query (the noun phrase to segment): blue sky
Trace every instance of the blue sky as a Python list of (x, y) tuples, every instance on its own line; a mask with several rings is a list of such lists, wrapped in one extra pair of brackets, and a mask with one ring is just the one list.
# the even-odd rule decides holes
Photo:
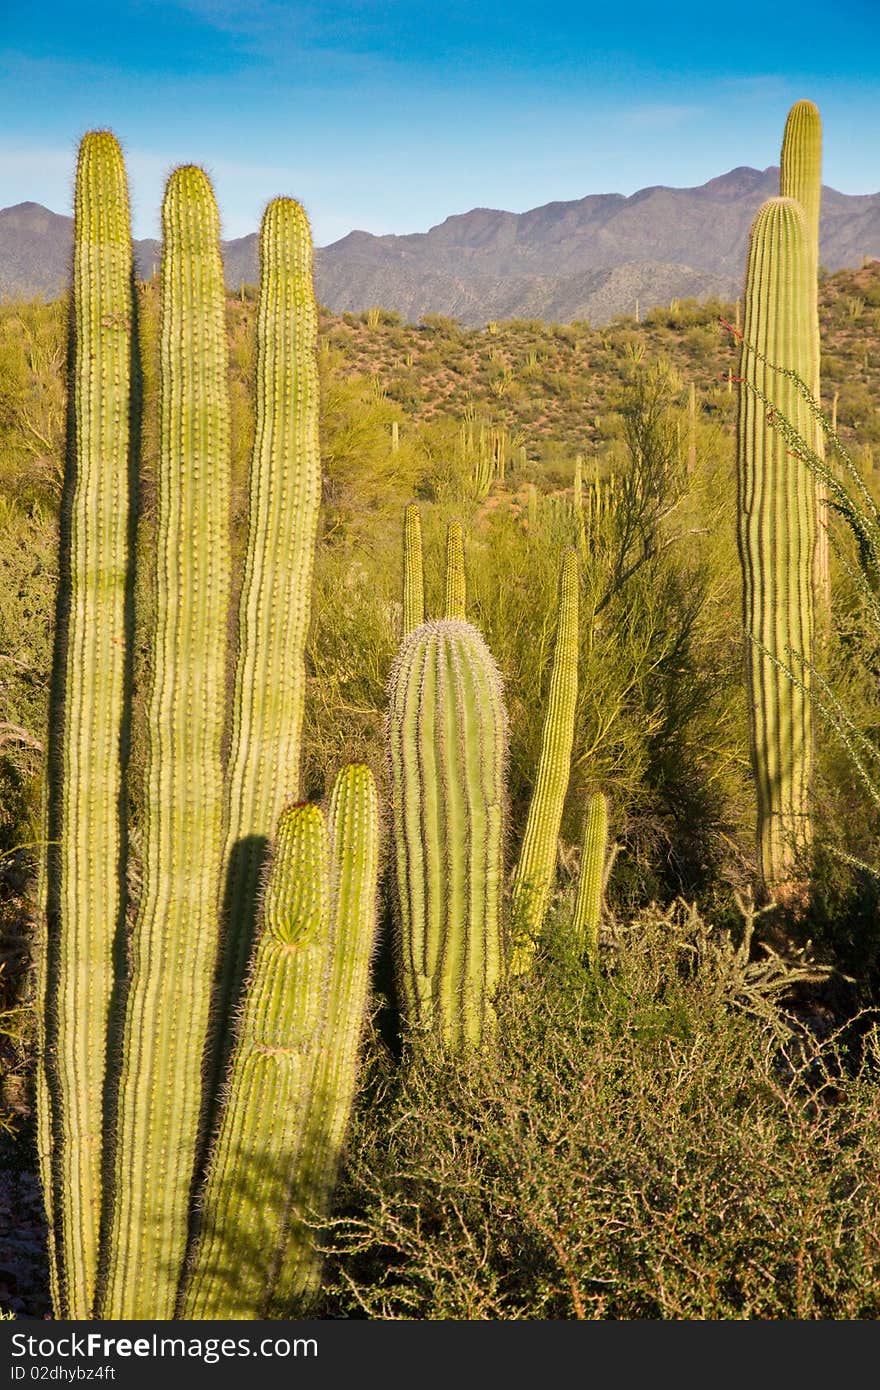
[(741, 163), (761, 168), (777, 162), (786, 111), (804, 96), (817, 102), (823, 118), (825, 182), (849, 194), (880, 191), (880, 0), (839, 0), (835, 3), (667, 0), (667, 4), (507, 0), (497, 5), (458, 0), (184, 0), (48, 0), (32, 8), (5, 0), (0, 9), (0, 207), (30, 199), (69, 213), (76, 145), (87, 128), (113, 128), (126, 151), (137, 236), (156, 235), (164, 179), (175, 163), (201, 162), (212, 176), (227, 237), (255, 230), (267, 199), (289, 193), (301, 199), (310, 214), (316, 244), (324, 245), (356, 227), (375, 232), (416, 232), (476, 205), (520, 211), (549, 201), (611, 191), (629, 194), (649, 184), (696, 185)]

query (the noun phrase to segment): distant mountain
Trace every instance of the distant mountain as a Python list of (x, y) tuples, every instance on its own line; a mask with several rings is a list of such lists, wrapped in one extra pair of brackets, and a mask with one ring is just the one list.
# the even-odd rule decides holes
[[(620, 312), (632, 312), (638, 297), (642, 311), (675, 297), (718, 295), (731, 298), (741, 291), (749, 228), (759, 204), (778, 192), (778, 168), (760, 171), (742, 166), (697, 188), (650, 187), (629, 196), (603, 193), (568, 202), (556, 202), (519, 214), (482, 208), (451, 217), (423, 234), (377, 236), (358, 230), (316, 253), (316, 286), (319, 299), (336, 313), (380, 304), (415, 322), (426, 313), (444, 313), (472, 326), (493, 319), (524, 317), (568, 321), (581, 318), (600, 325)], [(0, 297), (54, 295), (67, 282), (73, 221), (31, 202), (0, 210)], [(880, 256), (880, 194), (849, 196), (827, 187), (823, 191), (820, 262), (830, 270), (860, 265), (865, 256)], [(227, 283), (234, 286), (257, 279), (257, 236), (253, 234), (223, 244)], [(148, 278), (159, 263), (159, 242), (147, 240), (134, 243), (138, 273)]]

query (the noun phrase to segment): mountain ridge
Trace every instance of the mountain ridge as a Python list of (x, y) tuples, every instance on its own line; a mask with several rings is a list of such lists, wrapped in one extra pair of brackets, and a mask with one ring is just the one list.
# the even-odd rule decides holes
[[(355, 228), (337, 241), (316, 250), (315, 275), (318, 298), (334, 312), (359, 311), (377, 304), (415, 322), (428, 313), (445, 314), (472, 326), (500, 318), (525, 317), (571, 321), (581, 317), (599, 325), (639, 304), (643, 311), (674, 298), (734, 297), (739, 294), (751, 221), (761, 203), (778, 192), (778, 166), (760, 170), (741, 165), (690, 189), (655, 184), (630, 194), (600, 193), (573, 200), (555, 200), (521, 213), (484, 207), (452, 214), (422, 233), (374, 234)], [(73, 220), (31, 201), (0, 209), (0, 298), (57, 295), (68, 282)], [(880, 194), (847, 195), (824, 185), (820, 234), (820, 262), (830, 271), (860, 265), (865, 257), (880, 256)], [(257, 280), (257, 232), (221, 242), (227, 284), (232, 288)], [(147, 279), (159, 265), (160, 242), (149, 237), (134, 242), (137, 273)]]

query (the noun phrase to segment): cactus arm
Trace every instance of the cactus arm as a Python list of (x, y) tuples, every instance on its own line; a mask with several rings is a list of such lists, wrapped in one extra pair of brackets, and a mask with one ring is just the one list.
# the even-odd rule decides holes
[[(257, 320), (256, 431), (250, 479), (250, 513), (245, 570), (240, 604), (239, 639), (227, 797), (225, 879), (222, 888), (225, 941), (217, 1015), (221, 1023), (234, 1009), (254, 937), (256, 906), (263, 862), (281, 810), (299, 796), (301, 735), (305, 688), (305, 647), (310, 619), (312, 578), (321, 487), (318, 429), (317, 312), (312, 275), (312, 244), (308, 221), (300, 204), (287, 197), (270, 202), (263, 217), (260, 236), (261, 278)], [(229, 1051), (220, 1038), (215, 1046), (214, 1077), (221, 1075)]]
[(115, 974), (114, 948), (123, 913), (122, 773), (128, 643), (126, 606), (129, 568), (129, 429), (132, 335), (132, 254), (128, 197), (122, 153), (110, 131), (89, 132), (80, 144), (75, 191), (73, 310), (73, 395), (75, 471), (66, 482), (70, 508), (68, 557), (62, 557), (61, 633), (53, 680), (62, 704), (50, 731), (49, 855), (42, 874), (47, 896), (47, 940), (38, 978), (48, 1018), (38, 1082), (39, 1145), (52, 1229), (52, 1276), (56, 1317), (90, 1318), (96, 1287), (102, 1190), (102, 1125), (107, 1027)]
[(329, 888), (329, 839), (324, 815), (317, 806), (301, 805), (286, 810), (280, 817), (262, 910), (262, 926), (229, 1071), (223, 1110), (201, 1205), (198, 1245), (181, 1304), (182, 1318), (261, 1318), (280, 1249), (284, 1243), (288, 1194), (295, 1148), (307, 1105), (310, 1064), (322, 1015), (331, 939), (328, 930)]
[(578, 660), (578, 553), (570, 548), (565, 554), (560, 581), (559, 613), (553, 666), (539, 762), (520, 854), (512, 885), (512, 907), (514, 939), (511, 969), (516, 974), (527, 971), (532, 962), (555, 871), (559, 832), (569, 779), (577, 698)]
[(406, 506), (404, 517), (403, 615), (403, 633), (404, 637), (424, 622), (425, 611), (422, 546), (420, 511), (416, 503)]
[(435, 1027), (450, 1046), (479, 1043), (494, 1023), (492, 998), (504, 965), (500, 920), (505, 796), (506, 721), (498, 671), (478, 630), (462, 620), (446, 619), (425, 624), (407, 637), (398, 654), (389, 686), (388, 738), (394, 824), (398, 909), (398, 982), (405, 1015), (411, 1027)]
[(807, 681), (798, 686), (788, 680), (778, 663), (790, 666), (792, 654), (809, 664), (813, 640), (813, 571), (816, 524), (814, 481), (767, 420), (765, 406), (748, 386), (756, 386), (805, 437), (809, 437), (810, 415), (794, 384), (766, 364), (793, 370), (808, 383), (815, 373), (816, 338), (813, 329), (808, 239), (800, 204), (780, 197), (764, 203), (754, 220), (750, 242), (744, 300), (744, 323), (737, 441), (739, 545), (743, 576), (743, 609), (752, 760), (758, 803), (757, 832), (759, 873), (766, 883), (784, 891), (797, 857), (810, 841), (808, 794), (812, 762), (812, 723)]
[(598, 963), (598, 946), (607, 853), (608, 823), (608, 800), (602, 792), (596, 792), (590, 797), (584, 819), (580, 873), (574, 919), (575, 935), (591, 968), (596, 970)]
[(370, 963), (375, 943), (379, 857), (379, 812), (375, 783), (368, 767), (354, 764), (342, 769), (335, 781), (328, 812), (331, 844), (331, 948), (325, 984), (326, 1011), (320, 1036), (316, 1037), (303, 1123), (292, 1169), (292, 1188), (286, 1222), (286, 1236), (275, 1280), (271, 1306), (283, 1317), (304, 1307), (317, 1290), (321, 1265), (313, 1223), (327, 1214), (357, 1083), (359, 1047), (367, 1009)]
[(445, 595), (444, 617), (449, 618), (465, 619), (466, 597), (466, 585), (464, 565), (463, 535), (460, 521), (454, 519), (448, 524), (446, 544)]
[(113, 1318), (171, 1318), (186, 1241), (202, 1096), (202, 1066), (218, 940), (217, 888), (221, 873), (223, 792), (221, 753), (224, 717), (226, 630), (230, 574), (228, 523), (230, 456), (224, 296), (217, 210), (205, 172), (186, 166), (170, 175), (163, 204), (162, 317), (156, 604), (145, 797), (144, 886), (132, 943), (132, 978), (127, 1005), (119, 1095), (114, 1198), (102, 1316)]

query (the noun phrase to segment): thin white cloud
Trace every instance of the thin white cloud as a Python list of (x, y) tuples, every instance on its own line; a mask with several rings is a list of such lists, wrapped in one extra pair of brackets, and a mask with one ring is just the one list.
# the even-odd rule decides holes
[(634, 130), (669, 130), (705, 115), (705, 107), (696, 104), (653, 103), (623, 110), (619, 116), (620, 126)]

